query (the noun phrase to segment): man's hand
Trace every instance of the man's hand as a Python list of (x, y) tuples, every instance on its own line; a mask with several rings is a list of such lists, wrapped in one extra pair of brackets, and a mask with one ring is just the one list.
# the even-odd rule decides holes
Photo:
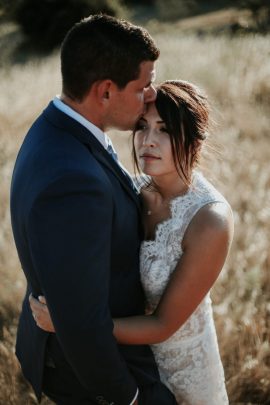
[(29, 301), (33, 316), (36, 323), (40, 328), (48, 332), (55, 332), (55, 331), (46, 302), (45, 298), (44, 296), (40, 296), (39, 295), (38, 300), (31, 295), (33, 294), (30, 294), (29, 299)]

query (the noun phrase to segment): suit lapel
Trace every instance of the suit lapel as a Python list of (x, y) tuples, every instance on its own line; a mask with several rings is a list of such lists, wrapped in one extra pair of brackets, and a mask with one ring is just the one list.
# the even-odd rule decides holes
[(140, 211), (141, 206), (138, 194), (132, 186), (129, 180), (120, 167), (109, 154), (91, 132), (82, 125), (72, 118), (58, 109), (54, 105), (52, 101), (44, 112), (45, 117), (54, 125), (66, 130), (66, 131), (70, 133), (86, 146), (99, 162), (102, 165), (107, 167), (118, 179), (125, 190), (133, 200)]

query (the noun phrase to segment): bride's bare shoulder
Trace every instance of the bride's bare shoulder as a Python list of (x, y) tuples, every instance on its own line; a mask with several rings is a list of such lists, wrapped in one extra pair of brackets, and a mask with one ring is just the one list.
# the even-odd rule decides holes
[(232, 240), (234, 228), (233, 214), (231, 208), (227, 203), (223, 202), (214, 202), (205, 205), (201, 208), (193, 218), (188, 227), (186, 233), (185, 238), (185, 242), (197, 240), (201, 238), (205, 240), (210, 238), (211, 236), (214, 238), (226, 238), (229, 242)]

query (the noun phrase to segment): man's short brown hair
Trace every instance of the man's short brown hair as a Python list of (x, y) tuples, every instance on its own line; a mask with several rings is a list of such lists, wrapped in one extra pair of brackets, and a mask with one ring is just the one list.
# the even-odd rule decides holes
[(73, 99), (82, 100), (89, 90), (94, 82), (101, 80), (109, 79), (116, 83), (119, 88), (124, 88), (129, 81), (134, 80), (139, 76), (139, 68), (142, 61), (155, 61), (159, 55), (159, 51), (149, 33), (144, 29), (124, 20), (120, 20), (110, 16), (101, 14), (91, 16), (78, 23), (69, 31), (64, 40), (61, 49), (61, 64), (63, 87), (63, 92)]

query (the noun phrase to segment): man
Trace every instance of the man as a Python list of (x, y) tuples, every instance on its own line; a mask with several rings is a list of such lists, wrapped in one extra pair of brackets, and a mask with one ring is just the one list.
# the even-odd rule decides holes
[[(117, 346), (113, 333), (112, 317), (127, 316), (144, 313), (144, 299), (139, 277), (140, 204), (130, 179), (115, 159), (112, 146), (104, 131), (113, 128), (124, 130), (132, 128), (147, 104), (156, 98), (152, 83), (155, 73), (154, 63), (160, 54), (152, 39), (146, 31), (129, 23), (107, 16), (97, 15), (84, 20), (71, 29), (63, 43), (61, 51), (62, 89), (61, 99), (55, 98), (31, 127), (23, 143), (14, 168), (11, 191), (11, 213), (14, 236), (19, 256), (28, 284), (18, 329), (16, 352), (24, 374), (32, 385), (39, 400), (43, 391), (58, 404), (109, 404), (113, 405), (144, 404), (176, 404), (172, 394), (161, 384), (151, 351), (147, 346)], [(31, 292), (34, 296), (45, 295), (57, 334), (49, 334), (37, 327), (31, 313), (28, 297)]]

